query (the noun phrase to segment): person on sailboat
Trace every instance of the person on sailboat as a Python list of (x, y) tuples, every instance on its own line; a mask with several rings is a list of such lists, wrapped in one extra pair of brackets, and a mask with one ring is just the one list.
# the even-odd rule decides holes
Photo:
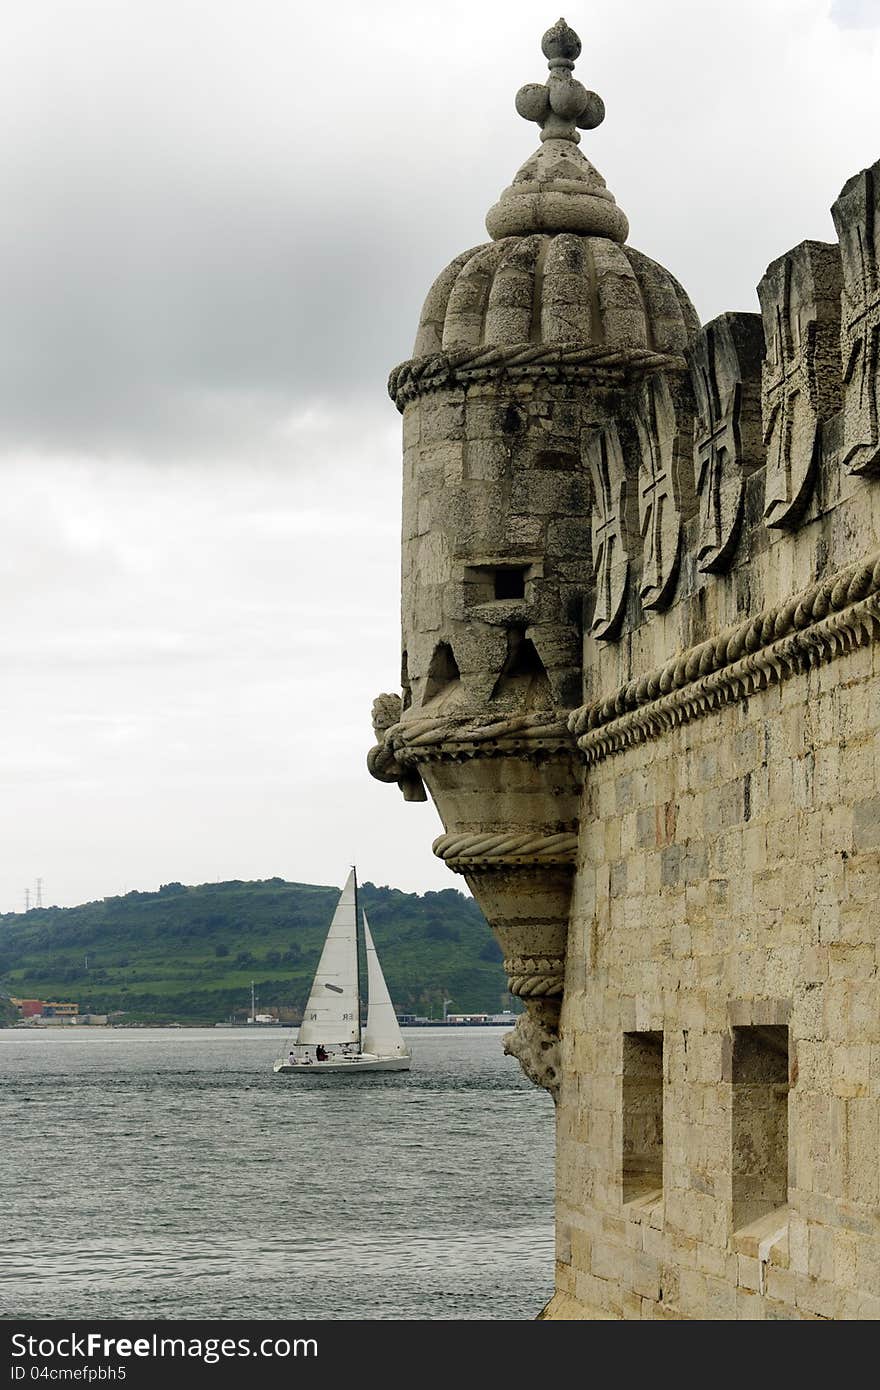
[(328, 1060), (328, 1054), (323, 1045), (319, 1043), (316, 1047), (316, 1061), (324, 1061)]

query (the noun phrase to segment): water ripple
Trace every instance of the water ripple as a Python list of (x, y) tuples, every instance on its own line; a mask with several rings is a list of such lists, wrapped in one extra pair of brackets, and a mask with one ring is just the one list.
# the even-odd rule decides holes
[(233, 1030), (0, 1032), (0, 1080), (4, 1097), (4, 1144), (0, 1157), (0, 1189), (15, 1221), (16, 1249), (0, 1251), (0, 1312), (4, 1317), (409, 1318), (532, 1318), (552, 1290), (554, 1109), (547, 1095), (532, 1088), (501, 1050), (499, 1030), (425, 1030), (414, 1038), (414, 1070), (401, 1076), (281, 1078), (270, 1072), (279, 1036)]

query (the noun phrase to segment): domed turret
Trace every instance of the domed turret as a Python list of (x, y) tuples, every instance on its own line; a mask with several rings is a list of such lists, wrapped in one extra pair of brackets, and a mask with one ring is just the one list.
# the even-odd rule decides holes
[(607, 238), (561, 232), (511, 236), (464, 253), (439, 276), (425, 302), (414, 347), (415, 359), (439, 352), (461, 353), (486, 348), (548, 348), (557, 351), (623, 351), (643, 355), (647, 364), (662, 356), (682, 354), (700, 325), (686, 293), (668, 271), (639, 252)]
[(461, 377), (499, 367), (515, 374), (520, 367), (566, 378), (598, 374), (606, 367), (637, 373), (684, 367), (684, 352), (699, 328), (699, 319), (684, 289), (665, 268), (624, 243), (629, 223), (599, 173), (578, 149), (580, 129), (594, 129), (604, 118), (604, 104), (572, 77), (573, 62), (582, 49), (578, 37), (562, 19), (544, 35), (542, 45), (551, 72), (547, 84), (526, 84), (516, 95), (519, 114), (542, 125), (541, 144), (487, 214), (486, 224), (493, 241), (462, 253), (438, 277), (425, 300), (411, 360), (392, 372), (389, 389), (400, 407), (451, 370)]
[[(425, 300), (412, 359), (393, 371), (388, 388), (404, 416), (403, 693), (400, 705), (381, 704), (370, 770), (417, 798), (424, 780), (446, 827), (434, 851), (467, 880), (504, 949), (511, 989), (527, 1002), (532, 1021), (514, 1044), (547, 1083), (547, 1050), (534, 1038), (552, 1039), (561, 993), (582, 773), (578, 754), (567, 735), (567, 711), (583, 702), (583, 630), (610, 630), (615, 622), (621, 550), (614, 529), (626, 526), (619, 484), (596, 477), (596, 437), (613, 428), (615, 467), (638, 448), (637, 398), (646, 378), (664, 374), (664, 408), (670, 407), (699, 321), (683, 289), (667, 271), (624, 243), (629, 224), (599, 174), (578, 149), (579, 130), (595, 128), (605, 116), (602, 101), (572, 77), (581, 41), (561, 19), (542, 40), (550, 71), (548, 82), (521, 87), (515, 102), (520, 115), (541, 125), (541, 144), (487, 214), (490, 242), (461, 254), (439, 276)], [(614, 605), (594, 562), (594, 508), (617, 512), (600, 539), (614, 581)]]

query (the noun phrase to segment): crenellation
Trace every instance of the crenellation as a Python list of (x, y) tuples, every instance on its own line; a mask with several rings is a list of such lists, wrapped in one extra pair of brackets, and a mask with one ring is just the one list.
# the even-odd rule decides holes
[(872, 474), (880, 468), (880, 356), (878, 352), (880, 325), (880, 162), (849, 179), (832, 208), (832, 212), (841, 247), (843, 282), (840, 344), (844, 390), (843, 423), (840, 458), (844, 468), (854, 474)]
[(638, 591), (643, 610), (662, 609), (670, 603), (678, 576), (683, 528), (695, 509), (695, 497), (691, 448), (692, 414), (690, 395), (683, 382), (669, 381), (664, 374), (654, 374), (647, 379), (639, 390), (635, 412), (635, 423), (639, 453), (637, 484), (641, 549), (641, 581)]
[(691, 378), (696, 406), (694, 423), (693, 466), (699, 509), (699, 527), (696, 540), (696, 560), (699, 570), (713, 572), (726, 570), (737, 543), (742, 519), (744, 490), (747, 478), (764, 463), (761, 417), (761, 364), (764, 348), (763, 324), (759, 314), (727, 313), (707, 324), (698, 334), (690, 354)]
[(763, 431), (767, 455), (764, 520), (771, 527), (792, 527), (800, 521), (813, 482), (821, 443), (821, 425), (841, 408), (841, 388), (839, 363), (840, 303), (842, 280), (840, 250), (836, 244), (805, 241), (770, 265), (758, 287), (766, 341), (762, 388)]

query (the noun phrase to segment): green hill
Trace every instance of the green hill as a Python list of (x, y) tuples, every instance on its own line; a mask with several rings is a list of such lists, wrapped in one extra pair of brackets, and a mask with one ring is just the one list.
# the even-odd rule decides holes
[[(235, 881), (188, 887), (178, 883), (165, 884), (156, 892), (136, 892), (71, 908), (34, 909), (24, 914), (0, 914), (0, 994), (77, 1001), (82, 1012), (124, 1012), (127, 1021), (217, 1022), (249, 1013), (251, 981), (255, 981), (258, 1010), (280, 1009), (283, 1018), (298, 1022), (339, 893), (338, 888), (292, 883), (277, 878), (255, 882)], [(358, 887), (397, 1011), (441, 1017), (444, 999), (452, 1001), (454, 1012), (491, 1011), (510, 1006), (500, 952), (475, 901), (454, 889), (412, 895), (366, 882)]]

